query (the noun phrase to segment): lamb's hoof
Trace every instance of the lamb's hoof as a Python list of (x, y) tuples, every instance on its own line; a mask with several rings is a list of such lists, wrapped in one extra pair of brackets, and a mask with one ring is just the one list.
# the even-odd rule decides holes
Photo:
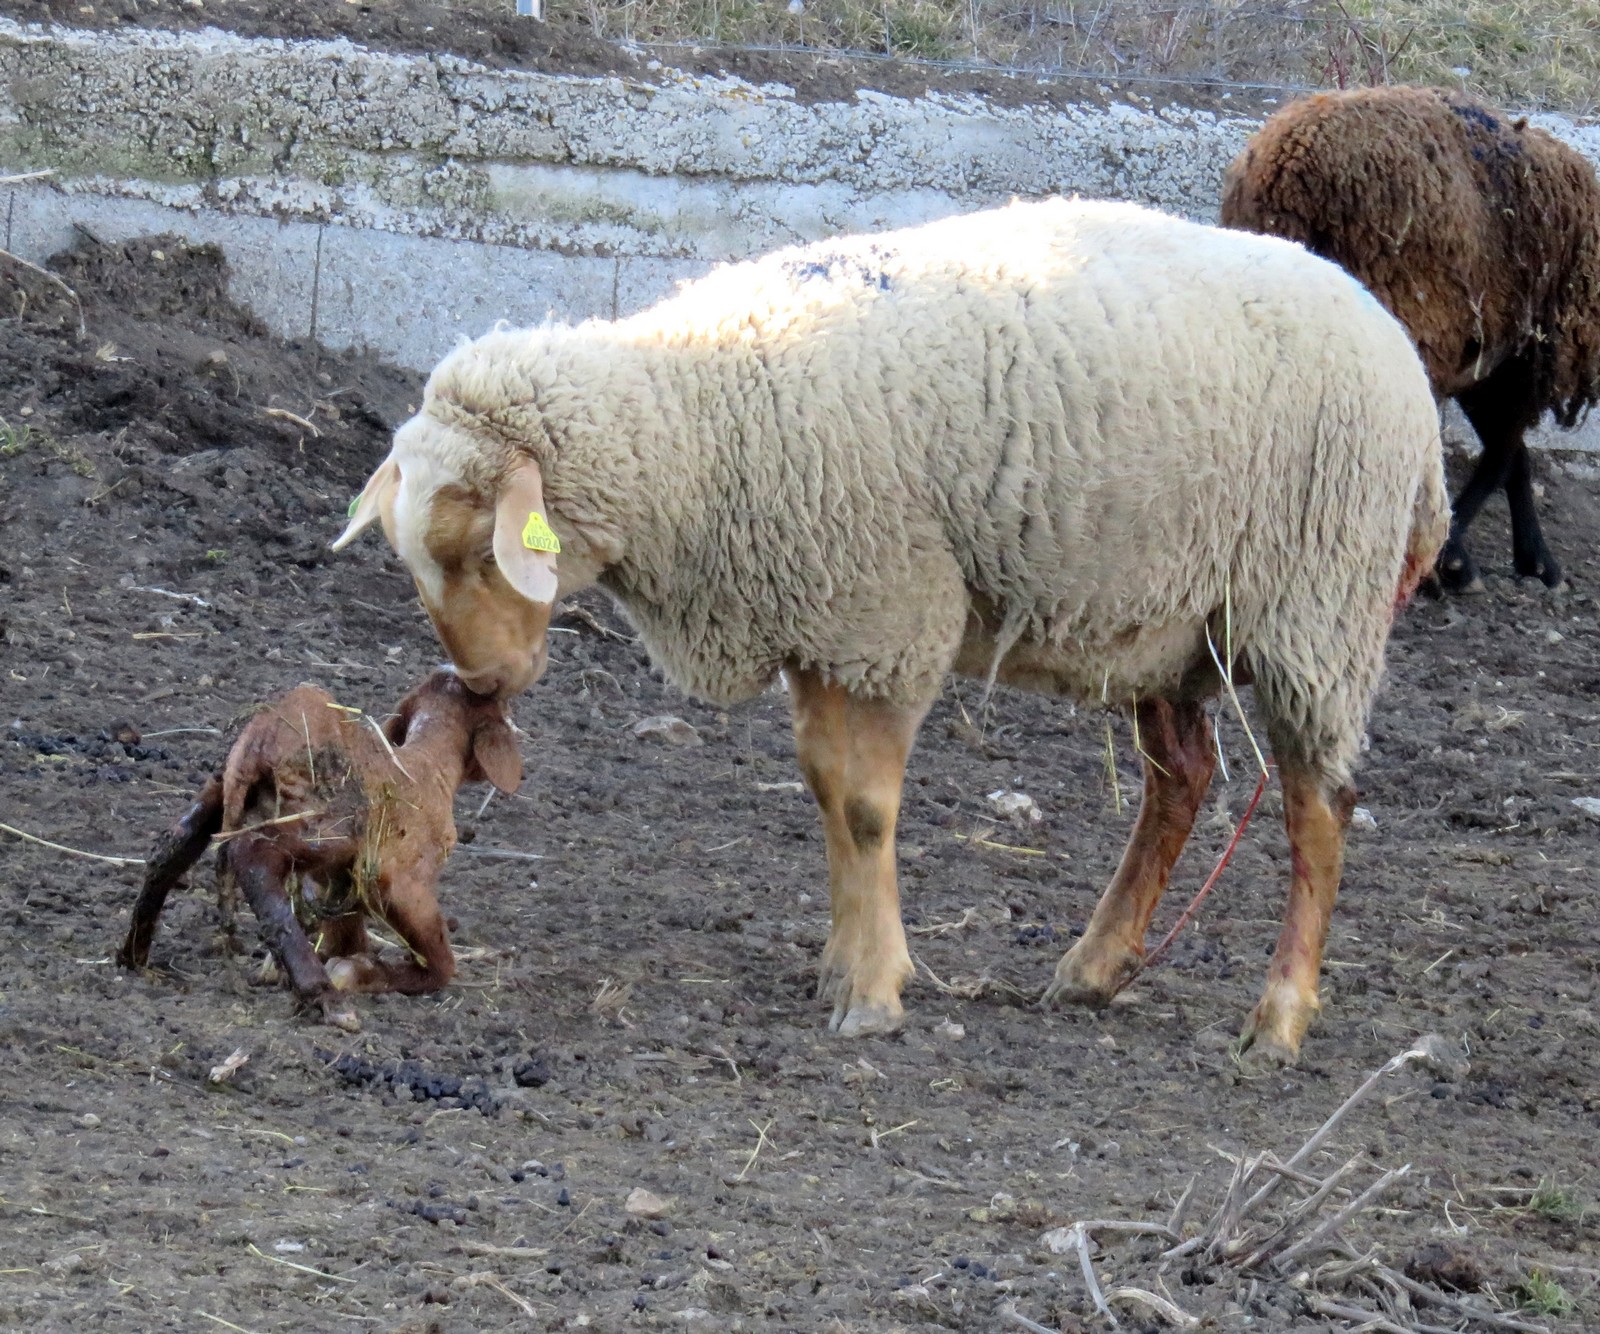
[(901, 1027), (904, 1019), (903, 1007), (897, 999), (890, 1001), (872, 1001), (857, 999), (846, 1008), (842, 1002), (836, 1006), (829, 1024), (830, 1031), (845, 1037), (866, 1036), (893, 1033)]
[(1044, 1005), (1077, 1004), (1099, 1009), (1108, 1006), (1126, 980), (1137, 971), (1142, 961), (1141, 952), (1123, 947), (1095, 947), (1086, 936), (1073, 946), (1060, 961), (1053, 979), (1041, 999)]
[(329, 981), (335, 990), (342, 992), (356, 991), (361, 981), (359, 965), (352, 959), (343, 956), (326, 961), (325, 968)]
[(360, 1019), (351, 1003), (341, 996), (322, 998), (321, 1009), (324, 1022), (347, 1033), (353, 1034), (361, 1031)]

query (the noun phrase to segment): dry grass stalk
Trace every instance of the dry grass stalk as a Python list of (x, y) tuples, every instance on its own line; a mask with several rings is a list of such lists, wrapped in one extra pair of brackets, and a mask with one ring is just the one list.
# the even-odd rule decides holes
[(89, 852), (73, 848), (29, 834), (8, 824), (0, 823), (0, 830), (25, 841), (78, 857), (119, 865), (145, 865), (145, 859), (114, 856)]
[[(1044, 1243), (1055, 1252), (1076, 1251), (1093, 1308), (1114, 1324), (1109, 1301), (1132, 1301), (1179, 1328), (1198, 1328), (1201, 1322), (1176, 1304), (1143, 1288), (1121, 1287), (1105, 1294), (1092, 1267), (1089, 1237), (1097, 1231), (1116, 1231), (1159, 1236), (1172, 1243), (1155, 1258), (1159, 1271), (1176, 1259), (1225, 1268), (1256, 1282), (1289, 1281), (1316, 1312), (1357, 1323), (1363, 1328), (1409, 1334), (1433, 1334), (1446, 1328), (1417, 1319), (1413, 1307), (1430, 1304), (1450, 1313), (1448, 1319), (1526, 1334), (1546, 1334), (1543, 1327), (1430, 1288), (1382, 1264), (1375, 1253), (1356, 1252), (1341, 1235), (1348, 1225), (1372, 1208), (1409, 1173), (1409, 1165), (1386, 1171), (1357, 1193), (1343, 1183), (1365, 1164), (1359, 1153), (1323, 1179), (1310, 1170), (1310, 1160), (1339, 1124), (1390, 1075), (1415, 1064), (1442, 1078), (1461, 1078), (1465, 1065), (1444, 1040), (1430, 1035), (1378, 1068), (1284, 1163), (1269, 1152), (1234, 1157), (1229, 1183), (1217, 1208), (1194, 1236), (1180, 1240), (1180, 1230), (1194, 1189), (1192, 1180), (1167, 1224), (1087, 1220), (1045, 1234)], [(1307, 1193), (1277, 1218), (1261, 1218), (1260, 1209), (1286, 1181)], [(1323, 1213), (1331, 1200), (1339, 1206)]]
[(741, 1181), (745, 1180), (748, 1173), (754, 1165), (762, 1151), (769, 1143), (768, 1135), (776, 1119), (769, 1119), (764, 1125), (756, 1123), (752, 1118), (749, 1123), (757, 1132), (758, 1138), (755, 1145), (741, 1170), (736, 1175), (735, 1180)]
[(287, 410), (279, 408), (267, 408), (262, 410), (266, 416), (288, 421), (304, 430), (309, 431), (314, 438), (320, 438), (321, 434), (320, 429), (313, 423), (307, 419)]
[(597, 991), (590, 1004), (591, 1011), (597, 1015), (622, 1021), (623, 1008), (631, 997), (632, 983), (620, 983), (608, 976), (601, 979)]

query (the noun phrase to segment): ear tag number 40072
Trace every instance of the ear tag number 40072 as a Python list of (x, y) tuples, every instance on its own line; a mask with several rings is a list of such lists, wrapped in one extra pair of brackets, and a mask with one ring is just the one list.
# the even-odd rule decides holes
[(558, 554), (561, 550), (559, 539), (539, 511), (530, 512), (522, 534), (522, 542), (525, 548), (530, 550)]

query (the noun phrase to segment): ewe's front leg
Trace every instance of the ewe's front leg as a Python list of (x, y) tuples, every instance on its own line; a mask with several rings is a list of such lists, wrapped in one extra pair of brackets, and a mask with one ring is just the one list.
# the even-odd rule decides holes
[(895, 866), (895, 833), (906, 761), (928, 704), (908, 708), (856, 697), (812, 671), (788, 673), (799, 766), (822, 814), (828, 854), (832, 925), (821, 963), (819, 997), (834, 1002), (830, 1028), (845, 1035), (893, 1031), (903, 1019), (900, 990), (913, 971), (900, 915)]
[(1144, 959), (1144, 935), (1192, 828), (1216, 764), (1209, 721), (1200, 703), (1153, 700), (1135, 706), (1146, 765), (1143, 798), (1132, 834), (1115, 876), (1098, 903), (1084, 935), (1063, 958), (1044, 997), (1045, 1003), (1068, 1002), (1105, 1005)]
[(1262, 998), (1250, 1016), (1241, 1039), (1241, 1052), (1249, 1065), (1268, 1068), (1293, 1063), (1306, 1030), (1320, 1008), (1318, 982), (1324, 946), (1341, 877), (1346, 832), (1356, 793), (1347, 787), (1334, 790), (1331, 802), (1322, 778), (1296, 765), (1282, 770), (1285, 818), (1291, 852), (1292, 876), (1288, 906)]

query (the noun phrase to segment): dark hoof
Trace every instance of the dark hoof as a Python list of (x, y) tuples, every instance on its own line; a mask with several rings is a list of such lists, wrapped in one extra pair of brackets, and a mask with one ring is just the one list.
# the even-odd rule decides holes
[(1483, 584), (1475, 564), (1469, 555), (1463, 552), (1452, 553), (1448, 551), (1439, 559), (1435, 572), (1439, 584), (1447, 591), (1453, 593), (1467, 593), (1483, 591)]
[(1546, 554), (1532, 559), (1518, 558), (1514, 561), (1514, 569), (1519, 577), (1539, 579), (1546, 587), (1555, 588), (1563, 583), (1563, 571), (1554, 559)]

